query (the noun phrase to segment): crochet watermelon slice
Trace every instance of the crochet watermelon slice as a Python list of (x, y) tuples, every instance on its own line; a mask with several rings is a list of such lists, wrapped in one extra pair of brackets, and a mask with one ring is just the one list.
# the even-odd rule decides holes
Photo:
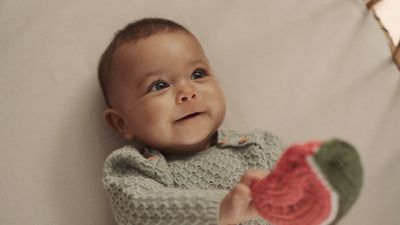
[(258, 182), (252, 186), (252, 193), (253, 201), (260, 215), (268, 221), (277, 225), (312, 225), (331, 224), (339, 220), (351, 207), (357, 198), (361, 189), (363, 173), (360, 159), (355, 149), (349, 144), (340, 140), (333, 140), (326, 142), (312, 142), (294, 145), (287, 149), (281, 157), (273, 171), (264, 179)]

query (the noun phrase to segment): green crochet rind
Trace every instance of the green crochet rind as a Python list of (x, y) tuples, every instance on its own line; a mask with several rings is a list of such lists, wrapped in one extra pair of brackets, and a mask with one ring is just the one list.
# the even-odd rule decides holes
[(334, 224), (348, 212), (358, 197), (360, 193), (363, 181), (363, 170), (359, 155), (353, 146), (341, 140), (330, 140), (332, 141), (325, 142), (321, 145), (319, 150), (315, 156), (315, 161), (318, 166), (330, 184), (339, 196), (339, 212), (333, 224)]

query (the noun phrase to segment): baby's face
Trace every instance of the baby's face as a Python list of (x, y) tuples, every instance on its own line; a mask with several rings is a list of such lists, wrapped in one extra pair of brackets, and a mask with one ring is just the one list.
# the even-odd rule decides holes
[(225, 102), (223, 94), (199, 42), (191, 35), (182, 31), (164, 32), (150, 36), (133, 44), (125, 44), (116, 52), (115, 65), (116, 78), (112, 86), (113, 91), (111, 99), (115, 109), (119, 114), (126, 130), (120, 133), (128, 139), (134, 138), (147, 145), (167, 154), (176, 154), (180, 153), (198, 151), (209, 147), (211, 137), (222, 123), (225, 113)]

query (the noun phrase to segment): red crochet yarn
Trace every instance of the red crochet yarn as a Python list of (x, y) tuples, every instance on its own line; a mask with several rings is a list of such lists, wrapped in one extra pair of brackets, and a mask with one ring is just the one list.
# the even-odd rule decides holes
[(337, 197), (319, 172), (317, 166), (313, 166), (312, 157), (320, 146), (320, 142), (311, 142), (303, 145), (295, 145), (289, 148), (283, 155), (277, 164), (276, 168), (264, 179), (252, 186), (253, 201), (260, 215), (270, 222), (277, 225), (317, 225), (330, 223), (337, 210), (335, 208)]

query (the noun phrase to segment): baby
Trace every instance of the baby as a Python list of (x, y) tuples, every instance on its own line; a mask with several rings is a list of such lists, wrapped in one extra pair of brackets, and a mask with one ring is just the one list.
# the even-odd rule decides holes
[(121, 225), (134, 224), (197, 224), (202, 225), (221, 224), (269, 224), (259, 217), (252, 201), (250, 188), (255, 182), (264, 178), (273, 167), (283, 149), (281, 142), (277, 137), (265, 131), (259, 131), (243, 134), (234, 131), (219, 129), (225, 115), (225, 102), (223, 93), (215, 75), (199, 42), (193, 34), (181, 25), (169, 20), (157, 18), (146, 18), (130, 24), (118, 32), (101, 57), (98, 69), (99, 79), (108, 107), (104, 112), (104, 118), (119, 134), (129, 141), (130, 145), (125, 146), (111, 153), (105, 161), (103, 183), (111, 198), (113, 212), (116, 222)]

